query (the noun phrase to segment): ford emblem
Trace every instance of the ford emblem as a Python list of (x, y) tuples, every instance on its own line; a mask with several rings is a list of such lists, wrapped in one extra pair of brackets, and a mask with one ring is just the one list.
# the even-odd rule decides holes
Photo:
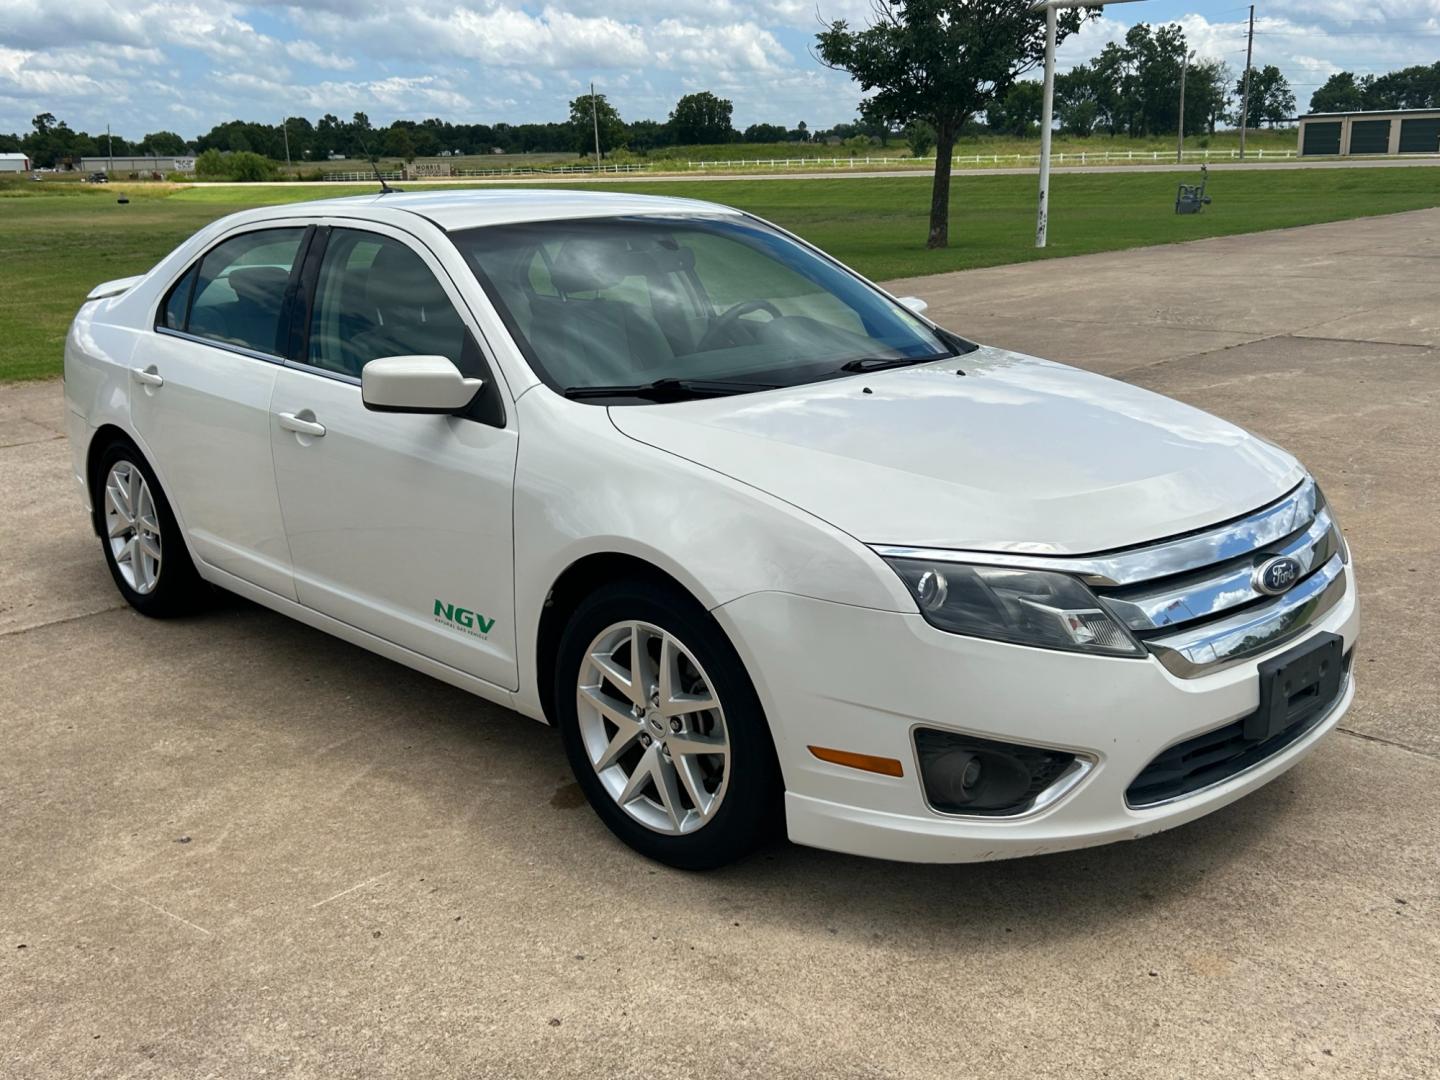
[(1298, 560), (1289, 556), (1278, 556), (1264, 562), (1255, 569), (1252, 580), (1255, 588), (1263, 594), (1275, 596), (1286, 592), (1298, 581), (1302, 573), (1302, 567)]

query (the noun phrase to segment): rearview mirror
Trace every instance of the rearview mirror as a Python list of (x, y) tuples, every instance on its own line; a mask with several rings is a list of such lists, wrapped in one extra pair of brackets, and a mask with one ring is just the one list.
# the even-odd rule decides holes
[(404, 355), (378, 358), (365, 364), (360, 375), (363, 405), (372, 411), (410, 413), (452, 413), (467, 407), (485, 383), (482, 379), (465, 377), (448, 358), (436, 355)]
[(928, 308), (928, 302), (918, 297), (911, 296), (899, 298), (898, 301), (902, 306), (916, 314), (923, 314)]

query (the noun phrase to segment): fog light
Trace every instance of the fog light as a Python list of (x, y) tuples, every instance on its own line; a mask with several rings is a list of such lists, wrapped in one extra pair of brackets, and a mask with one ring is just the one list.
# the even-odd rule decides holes
[(930, 805), (941, 812), (985, 816), (1004, 816), (1022, 813), (1029, 809), (1040, 795), (1063, 775), (1075, 761), (1075, 754), (1001, 742), (931, 729), (919, 729), (914, 734), (924, 792)]
[(969, 810), (999, 810), (1012, 807), (1023, 800), (1030, 788), (1031, 775), (1027, 765), (1008, 754), (983, 751), (949, 750), (935, 756), (922, 765), (927, 791), (932, 803)]

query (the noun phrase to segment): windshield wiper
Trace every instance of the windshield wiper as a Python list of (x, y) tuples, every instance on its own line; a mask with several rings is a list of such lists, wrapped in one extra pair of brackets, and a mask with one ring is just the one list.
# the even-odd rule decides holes
[(737, 381), (671, 378), (663, 378), (649, 383), (629, 385), (589, 386), (567, 387), (562, 392), (565, 397), (571, 399), (585, 399), (619, 397), (630, 397), (662, 402), (673, 402), (700, 398), (728, 396), (777, 388), (779, 384)]
[(842, 364), (838, 370), (848, 372), (872, 372), (897, 367), (934, 362), (948, 357), (932, 357), (923, 358), (903, 357), (870, 357), (855, 359)]

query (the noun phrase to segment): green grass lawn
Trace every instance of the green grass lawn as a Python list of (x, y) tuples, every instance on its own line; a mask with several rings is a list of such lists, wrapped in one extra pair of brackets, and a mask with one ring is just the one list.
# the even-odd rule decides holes
[[(1213, 174), (1210, 190), (1216, 203), (1199, 216), (1177, 217), (1172, 213), (1176, 183), (1196, 179), (1195, 169), (1179, 173), (1059, 174), (1053, 177), (1050, 246), (1043, 254), (1033, 248), (1035, 181), (1033, 176), (956, 177), (952, 190), (951, 248), (934, 252), (924, 249), (929, 198), (929, 180), (921, 177), (779, 181), (746, 180), (598, 185), (613, 190), (714, 200), (747, 209), (797, 232), (877, 280), (1292, 226), (1440, 205), (1440, 169), (1418, 168), (1319, 170), (1270, 169)], [(172, 188), (160, 185), (65, 186), (0, 184), (0, 380), (58, 375), (67, 325), (88, 290), (100, 281), (143, 272), (204, 223), (246, 207), (362, 191), (311, 184), (277, 187)], [(122, 189), (132, 198), (128, 206), (115, 203)]]

